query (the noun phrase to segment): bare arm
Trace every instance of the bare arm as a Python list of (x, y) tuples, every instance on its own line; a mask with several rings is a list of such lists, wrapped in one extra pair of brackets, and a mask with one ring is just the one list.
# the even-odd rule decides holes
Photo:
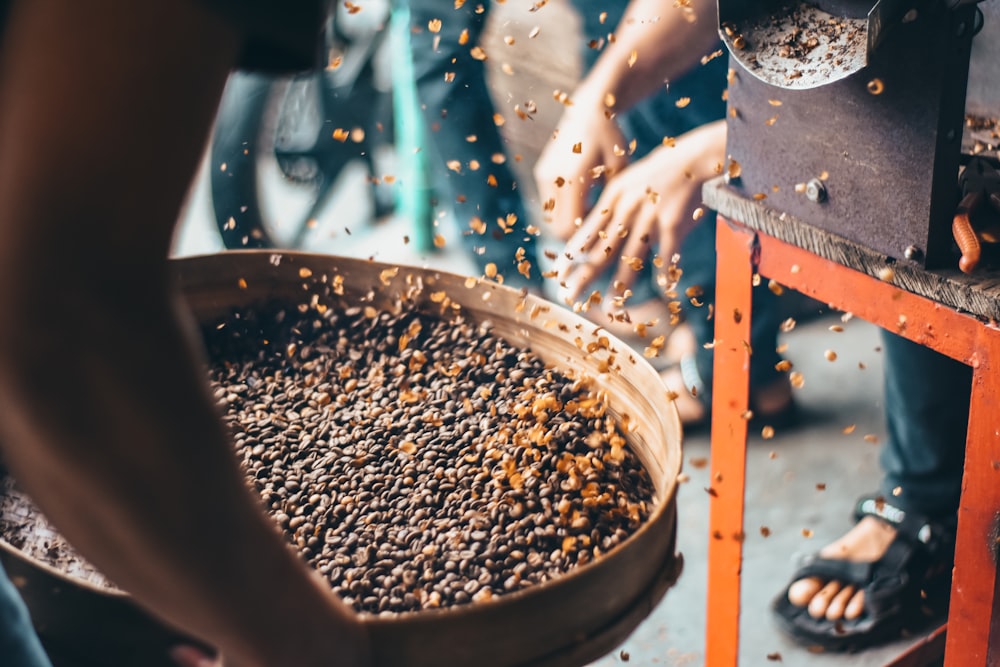
[(538, 189), (554, 233), (561, 238), (569, 238), (586, 214), (586, 194), (595, 181), (595, 168), (607, 179), (628, 164), (627, 146), (614, 121), (614, 114), (628, 109), (669, 81), (698, 66), (701, 59), (718, 39), (715, 4), (706, 0), (693, 0), (687, 9), (669, 0), (632, 0), (615, 33), (615, 40), (608, 43), (597, 62), (571, 96), (573, 104), (566, 108), (552, 139), (546, 146), (534, 169)]
[(719, 39), (717, 27), (715, 3), (705, 0), (693, 0), (686, 9), (671, 0), (631, 0), (616, 32), (614, 41), (609, 43), (573, 96), (574, 102), (584, 106), (588, 104), (604, 104), (606, 95), (614, 96), (616, 110), (628, 109), (658, 88), (690, 71)]
[(15, 0), (0, 50), (0, 350), (0, 441), (5, 462), (43, 510), (80, 551), (157, 615), (216, 645), (239, 665), (309, 665), (360, 664), (366, 647), (355, 616), (318, 582), (284, 544), (245, 486), (227, 435), (207, 393), (201, 353), (169, 282), (167, 258), (175, 221), (198, 162), (225, 79), (239, 49), (239, 34), (189, 0), (150, 2)]

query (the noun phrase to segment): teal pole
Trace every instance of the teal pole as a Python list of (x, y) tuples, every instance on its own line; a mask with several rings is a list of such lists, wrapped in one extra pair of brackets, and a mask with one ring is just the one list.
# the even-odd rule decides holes
[(425, 150), (426, 131), (416, 92), (415, 78), (412, 64), (410, 44), (410, 13), (405, 0), (393, 0), (390, 22), (390, 36), (392, 43), (392, 80), (395, 136), (397, 156), (399, 161), (397, 199), (397, 209), (412, 225), (412, 242), (419, 251), (434, 251), (434, 217), (432, 201), (434, 194), (428, 178), (427, 157)]

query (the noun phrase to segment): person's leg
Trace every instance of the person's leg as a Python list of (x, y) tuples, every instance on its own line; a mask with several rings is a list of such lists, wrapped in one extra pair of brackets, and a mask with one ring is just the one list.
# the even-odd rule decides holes
[[(495, 108), (487, 84), (484, 61), (476, 58), (473, 51), (481, 37), (490, 4), (470, 2), (457, 8), (450, 0), (409, 0), (411, 31), (410, 42), (418, 96), (427, 125), (429, 146), (434, 156), (436, 179), (457, 220), (464, 244), (482, 270), (492, 262), (504, 277), (504, 284), (540, 288), (542, 279), (535, 254), (536, 239), (525, 232), (528, 222), (514, 173), (506, 161), (505, 149), (494, 119)], [(517, 271), (521, 258), (528, 263), (520, 265), (529, 269), (530, 279)]]
[(972, 381), (971, 367), (891, 333), (882, 332), (885, 375), (885, 398), (888, 441), (879, 458), (885, 476), (879, 491), (899, 506), (931, 517), (936, 520), (953, 519), (959, 502)]
[(0, 656), (3, 656), (3, 664), (15, 665), (19, 667), (52, 667), (32, 626), (28, 611), (13, 585), (7, 577), (1, 565), (0, 568)]
[[(968, 366), (888, 332), (883, 332), (886, 417), (889, 437), (880, 457), (884, 475), (879, 491), (882, 502), (906, 513), (922, 516), (947, 530), (954, 530), (961, 487), (971, 386), (971, 370)], [(854, 620), (864, 610), (864, 593), (839, 581), (808, 577), (794, 582), (787, 593), (789, 601), (799, 607), (806, 607), (813, 618)], [(877, 561), (886, 553), (897, 534), (897, 529), (878, 519), (865, 517), (841, 539), (821, 549), (820, 557), (864, 563)]]
[[(716, 275), (716, 255), (715, 251), (716, 219), (715, 214), (706, 214), (701, 223), (694, 228), (682, 244), (680, 266), (682, 273), (677, 289), (685, 322), (691, 330), (695, 343), (695, 353), (682, 358), (680, 368), (668, 370), (664, 375), (668, 387), (678, 394), (676, 404), (683, 422), (694, 423), (701, 421), (708, 415), (711, 403), (714, 355), (711, 343), (714, 339), (714, 310)], [(779, 371), (777, 367), (782, 358), (777, 351), (779, 326), (785, 314), (781, 299), (763, 282), (753, 289), (753, 309), (751, 325), (751, 346), (750, 369), (751, 407), (759, 418), (782, 415), (791, 403), (791, 392), (786, 373)]]

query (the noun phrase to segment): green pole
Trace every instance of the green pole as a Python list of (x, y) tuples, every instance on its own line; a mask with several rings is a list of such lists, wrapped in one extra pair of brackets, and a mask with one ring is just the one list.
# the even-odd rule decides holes
[(410, 46), (410, 13), (405, 0), (393, 0), (390, 22), (392, 49), (392, 78), (395, 137), (399, 170), (399, 187), (397, 191), (397, 209), (412, 225), (412, 242), (418, 250), (429, 251), (434, 249), (433, 191), (428, 181), (427, 156), (424, 151), (426, 133), (417, 95)]

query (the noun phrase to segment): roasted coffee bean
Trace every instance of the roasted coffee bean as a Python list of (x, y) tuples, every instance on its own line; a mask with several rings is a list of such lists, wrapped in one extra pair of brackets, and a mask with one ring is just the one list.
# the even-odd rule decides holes
[(358, 611), (381, 614), (479, 602), (546, 581), (593, 560), (627, 539), (648, 517), (653, 505), (653, 486), (598, 396), (589, 392), (584, 381), (558, 374), (535, 356), (490, 333), (490, 325), (428, 315), (403, 302), (388, 308), (325, 306), (317, 300), (302, 308), (276, 302), (242, 310), (202, 328), (210, 359), (209, 376), (213, 392), (236, 439), (238, 458), (270, 514), (307, 561), (329, 580), (332, 589)]

